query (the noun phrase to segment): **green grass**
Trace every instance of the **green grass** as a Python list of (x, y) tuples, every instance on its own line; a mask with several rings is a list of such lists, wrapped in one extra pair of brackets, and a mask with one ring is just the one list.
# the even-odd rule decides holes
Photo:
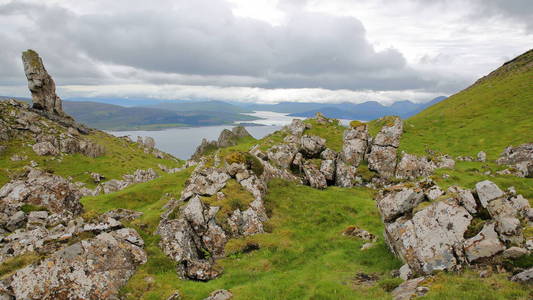
[(410, 153), (423, 154), (426, 149), (430, 149), (454, 155), (473, 155), (482, 150), (486, 152), (489, 159), (495, 159), (508, 145), (517, 145), (528, 142), (533, 142), (533, 85), (530, 80), (533, 76), (533, 51), (529, 51), (516, 60), (499, 69), (479, 82), (439, 103), (406, 120), (404, 127), (405, 132), (401, 140), (400, 149)]
[(304, 134), (314, 136), (318, 136), (326, 139), (326, 147), (327, 147), (339, 153), (342, 149), (343, 143), (343, 134), (347, 127), (341, 126), (338, 120), (332, 119), (333, 123), (322, 124), (318, 123), (315, 119), (308, 119), (303, 122), (310, 124), (313, 127), (305, 130)]
[(33, 252), (30, 252), (14, 257), (8, 259), (1, 264), (0, 265), (0, 279), (4, 279), (11, 275), (17, 270), (33, 263), (40, 261), (42, 258), (41, 256)]
[[(225, 272), (220, 278), (207, 282), (198, 282), (179, 279), (175, 271), (175, 263), (166, 257), (158, 247), (158, 236), (152, 235), (158, 224), (162, 206), (169, 200), (169, 193), (178, 196), (190, 172), (189, 171), (166, 175), (151, 182), (137, 185), (116, 193), (83, 199), (83, 203), (87, 209), (100, 212), (122, 207), (145, 212), (142, 217), (128, 225), (137, 229), (145, 240), (148, 262), (139, 269), (122, 290), (122, 294), (128, 299), (164, 299), (178, 289), (185, 299), (203, 299), (212, 291), (220, 288), (231, 290), (236, 299), (390, 299), (389, 291), (399, 284), (400, 280), (389, 277), (390, 271), (399, 268), (402, 263), (391, 254), (382, 238), (383, 227), (373, 197), (373, 190), (361, 188), (348, 189), (331, 187), (323, 191), (278, 180), (271, 181), (265, 202), (271, 217), (267, 224), (269, 233), (231, 240), (226, 247), (227, 257), (219, 261)], [(480, 278), (474, 271), (467, 271), (459, 274), (449, 273), (437, 274), (438, 279), (427, 284), (430, 288), (429, 299), (462, 299), (467, 293), (475, 299), (527, 299), (530, 290), (508, 281), (505, 274), (494, 275), (488, 278)], [(343, 230), (352, 224), (367, 230), (379, 237), (376, 246), (364, 251), (359, 250), (364, 241), (342, 235)], [(358, 272), (377, 275), (380, 279), (373, 285), (362, 285), (353, 281)], [(496, 290), (491, 289), (492, 285), (500, 287)]]
[[(21, 171), (23, 166), (28, 165), (31, 160), (38, 162), (39, 168), (51, 171), (58, 175), (65, 177), (71, 176), (75, 182), (77, 181), (85, 183), (91, 187), (95, 185), (90, 175), (91, 172), (96, 172), (101, 174), (108, 179), (121, 179), (122, 175), (132, 173), (138, 169), (142, 169), (153, 168), (156, 172), (161, 173), (158, 164), (166, 165), (168, 167), (176, 167), (181, 163), (169, 157), (165, 159), (158, 159), (153, 155), (145, 152), (135, 143), (114, 137), (99, 131), (96, 132), (86, 137), (104, 146), (106, 150), (105, 155), (97, 158), (92, 158), (79, 154), (70, 154), (62, 156), (62, 160), (49, 156), (39, 156), (27, 145), (27, 141), (23, 139), (18, 139), (12, 140), (7, 144), (8, 148), (0, 157), (0, 186), (6, 183), (10, 180), (10, 175)], [(11, 161), (10, 157), (15, 154), (29, 157), (23, 161)]]

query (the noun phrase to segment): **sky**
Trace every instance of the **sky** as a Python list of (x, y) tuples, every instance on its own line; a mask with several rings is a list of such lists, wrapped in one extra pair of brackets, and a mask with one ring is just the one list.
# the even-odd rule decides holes
[(371, 100), (386, 104), (407, 99), (416, 102), (426, 102), (437, 96), (456, 93), (507, 61), (533, 47), (533, 1), (529, 0), (305, 0), (84, 0), (0, 0), (0, 95), (30, 97), (20, 57), (23, 50), (33, 49), (38, 52), (56, 83), (60, 97), (101, 97), (218, 100), (264, 103), (275, 103), (283, 101), (318, 102), (349, 102), (358, 103)]

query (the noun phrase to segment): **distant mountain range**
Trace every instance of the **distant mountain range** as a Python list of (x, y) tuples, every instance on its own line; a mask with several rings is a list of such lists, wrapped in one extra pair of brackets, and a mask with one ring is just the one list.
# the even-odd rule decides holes
[(291, 116), (300, 117), (312, 117), (318, 112), (323, 113), (326, 117), (333, 118), (360, 120), (372, 120), (387, 115), (396, 115), (403, 118), (407, 118), (420, 112), (426, 108), (447, 98), (441, 95), (426, 103), (416, 103), (406, 100), (402, 101), (398, 101), (388, 107), (375, 101), (369, 101), (358, 104), (350, 103), (346, 102), (337, 104), (317, 103), (291, 102), (283, 102), (276, 104), (254, 104), (242, 106), (250, 110), (258, 110), (271, 111), (283, 113), (287, 113)]
[[(288, 114), (297, 117), (313, 117), (318, 111), (331, 118), (359, 120), (372, 120), (387, 115), (395, 115), (405, 118), (412, 116), (432, 105), (441, 101), (447, 97), (438, 97), (429, 102), (418, 104), (407, 100), (396, 102), (388, 107), (373, 101), (356, 104), (346, 102), (337, 104), (294, 102), (283, 102), (276, 104), (259, 104), (231, 103), (220, 101), (164, 100), (145, 98), (69, 98), (63, 101), (64, 110), (77, 120), (91, 127), (106, 130), (154, 130), (173, 127), (192, 126), (203, 126), (232, 124), (238, 121), (243, 122), (257, 120), (258, 118), (243, 114), (255, 111), (270, 111)], [(16, 98), (25, 101), (32, 101), (28, 98)]]

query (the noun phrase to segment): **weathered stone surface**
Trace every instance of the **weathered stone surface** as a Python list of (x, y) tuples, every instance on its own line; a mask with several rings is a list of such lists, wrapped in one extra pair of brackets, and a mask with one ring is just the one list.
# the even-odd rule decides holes
[(375, 144), (371, 148), (371, 152), (368, 156), (368, 165), (369, 169), (377, 172), (381, 176), (385, 178), (390, 178), (395, 175), (397, 160), (397, 150), (395, 147), (387, 146), (382, 146)]
[(232, 130), (231, 130), (234, 135), (238, 138), (252, 137), (252, 135), (246, 130), (244, 126), (235, 126), (237, 127), (233, 127)]
[(515, 259), (529, 254), (529, 252), (527, 249), (514, 246), (505, 250), (502, 255), (503, 255), (504, 258)]
[(322, 160), (321, 163), (320, 167), (320, 171), (324, 176), (327, 181), (333, 181), (335, 178), (336, 168), (336, 164), (335, 159), (330, 159), (326, 160)]
[(82, 206), (78, 199), (82, 198), (77, 186), (71, 183), (62, 177), (43, 172), (37, 169), (31, 169), (24, 179), (14, 180), (3, 186), (0, 190), (0, 199), (4, 205), (19, 206), (23, 204), (30, 204), (47, 208), (50, 212), (62, 214), (66, 212), (74, 214), (78, 214), (82, 212)]
[(317, 166), (310, 162), (306, 162), (303, 166), (304, 173), (311, 187), (317, 188), (320, 189), (324, 189), (327, 187), (327, 183), (326, 178), (324, 175)]
[(186, 183), (186, 188), (182, 192), (181, 200), (186, 200), (196, 194), (204, 196), (210, 196), (214, 195), (224, 187), (226, 183), (230, 178), (230, 176), (222, 170), (214, 168), (204, 168), (198, 167), (193, 173)]
[[(423, 296), (424, 292), (419, 293), (417, 289), (419, 286), (425, 279), (424, 277), (421, 277), (413, 279), (404, 282), (394, 289), (391, 294), (392, 294), (394, 300), (409, 300), (417, 296)], [(426, 292), (428, 291), (423, 290)]]
[(336, 186), (345, 187), (353, 187), (356, 182), (356, 174), (357, 170), (355, 166), (350, 165), (346, 163), (342, 160), (341, 159), (337, 159), (336, 163), (335, 184)]
[(44, 110), (51, 113), (63, 116), (64, 112), (62, 108), (62, 100), (56, 95), (55, 88), (55, 83), (51, 76), (47, 72), (39, 55), (34, 50), (28, 50), (22, 53), (22, 57), (24, 69), (28, 82), (28, 87), (31, 91), (33, 102), (33, 106), (35, 109)]
[(421, 202), (424, 200), (424, 193), (418, 189), (418, 191), (412, 188), (403, 188), (398, 191), (393, 191), (385, 195), (378, 195), (377, 200), (377, 204), (383, 218), (387, 222), (391, 221), (405, 213), (410, 211)]
[(411, 154), (403, 153), (400, 161), (397, 166), (396, 171), (396, 177), (404, 179), (413, 179), (424, 176), (423, 177), (431, 175), (435, 168), (434, 164), (429, 161), (426, 157), (420, 157)]
[(319, 155), (325, 148), (325, 144), (326, 140), (320, 137), (316, 136), (312, 136), (304, 135), (301, 139), (301, 151), (304, 156), (309, 157), (315, 157)]
[(291, 164), (294, 160), (295, 157), (299, 150), (298, 146), (294, 144), (280, 144), (270, 148), (267, 154), (269, 160), (273, 162), (276, 165), (284, 169), (290, 168)]
[(462, 188), (457, 186), (452, 186), (448, 188), (448, 192), (449, 194), (453, 194), (455, 195), (455, 199), (457, 200), (459, 204), (466, 208), (469, 212), (469, 213), (473, 214), (477, 213), (477, 204), (475, 199), (471, 191)]
[(533, 281), (533, 268), (530, 268), (513, 276), (511, 279), (513, 281), (523, 283), (532, 283)]
[(398, 148), (400, 143), (400, 139), (403, 132), (403, 123), (400, 118), (394, 117), (391, 123), (384, 125), (373, 141), (373, 145), (378, 145), (383, 147), (388, 146)]
[(385, 233), (387, 242), (393, 251), (417, 274), (429, 274), (437, 270), (451, 270), (455, 269), (457, 265), (464, 262), (462, 251), (463, 236), (469, 225), (472, 217), (464, 208), (454, 203), (450, 203), (443, 201), (439, 201), (417, 213), (410, 219), (403, 217), (399, 218), (392, 223), (385, 223)]
[(483, 207), (487, 207), (488, 203), (496, 199), (504, 196), (503, 192), (497, 185), (490, 181), (486, 180), (485, 181), (479, 182), (475, 186), (478, 197)]
[(48, 155), (52, 156), (56, 156), (60, 153), (59, 152), (50, 142), (40, 142), (42, 143), (37, 143), (32, 146), (32, 148), (36, 154), (43, 156)]
[(228, 300), (232, 298), (233, 297), (232, 293), (226, 290), (217, 290), (208, 295), (210, 296), (204, 299), (205, 300)]
[(344, 133), (343, 138), (343, 148), (341, 154), (340, 154), (343, 161), (351, 165), (358, 166), (365, 157), (366, 153), (368, 149), (369, 140), (369, 136), (366, 123), (354, 128), (347, 129)]
[(299, 136), (302, 135), (305, 130), (305, 129), (310, 128), (310, 125), (306, 124), (301, 120), (297, 119), (293, 119), (290, 125), (287, 126), (286, 129), (288, 131), (293, 135)]
[[(93, 239), (81, 241), (56, 252), (38, 264), (28, 266), (17, 271), (9, 279), (7, 286), (0, 291), (19, 299), (116, 299), (120, 288), (134, 273), (137, 266), (146, 262), (146, 254), (142, 248), (124, 239), (122, 234), (112, 233), (102, 233)], [(134, 230), (129, 235), (136, 235), (136, 240), (142, 240)]]
[(498, 164), (512, 165), (516, 165), (518, 163), (526, 161), (533, 161), (533, 143), (529, 143), (527, 144), (523, 144), (519, 146), (515, 147), (510, 146), (506, 148), (500, 156), (497, 161)]
[(217, 141), (217, 145), (220, 147), (227, 147), (235, 145), (237, 142), (237, 138), (232, 131), (228, 130), (229, 129), (225, 129), (220, 133), (219, 137)]
[(464, 244), (465, 253), (468, 261), (473, 262), (479, 259), (490, 257), (504, 250), (505, 248), (502, 242), (498, 239), (498, 235), (495, 230), (495, 226), (494, 223), (489, 223), (484, 225), (482, 231), (472, 238), (465, 241)]

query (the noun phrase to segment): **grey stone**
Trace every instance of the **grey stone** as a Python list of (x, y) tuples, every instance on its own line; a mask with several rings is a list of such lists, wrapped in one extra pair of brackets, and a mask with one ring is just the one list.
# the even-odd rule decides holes
[(498, 253), (503, 251), (505, 247), (501, 241), (500, 241), (496, 232), (494, 223), (486, 223), (480, 233), (464, 242), (465, 253), (467, 257), (468, 261), (473, 262), (479, 259), (484, 258), (490, 257)]
[(489, 202), (504, 196), (504, 192), (495, 184), (488, 180), (484, 180), (486, 181), (478, 182), (475, 187), (477, 192), (478, 197), (482, 205), (482, 206), (486, 208)]

